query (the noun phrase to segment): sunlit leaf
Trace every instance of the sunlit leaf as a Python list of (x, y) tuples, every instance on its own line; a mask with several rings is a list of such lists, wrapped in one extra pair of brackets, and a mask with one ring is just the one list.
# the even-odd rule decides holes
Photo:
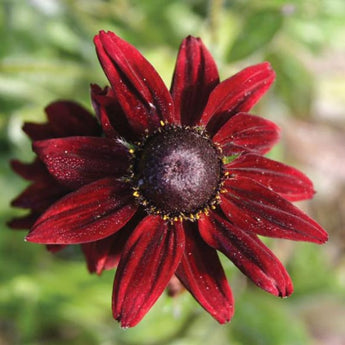
[(277, 74), (276, 84), (275, 84), (277, 93), (283, 100), (285, 104), (289, 107), (292, 114), (294, 116), (305, 118), (309, 117), (312, 101), (314, 94), (314, 81), (311, 73), (297, 56), (281, 50), (278, 52), (274, 52), (268, 55), (266, 58), (272, 65)]
[(248, 291), (236, 300), (240, 306), (237, 310), (237, 317), (232, 320), (232, 326), (229, 330), (230, 335), (240, 344), (263, 345), (284, 345), (309, 344), (307, 332), (304, 325), (296, 318), (294, 314), (288, 312), (287, 307), (284, 300), (278, 299), (272, 300), (271, 296), (260, 294), (260, 296), (252, 291)]
[(282, 14), (277, 10), (270, 9), (266, 10), (260, 10), (252, 13), (246, 18), (242, 28), (241, 29), (239, 34), (233, 43), (228, 55), (228, 60), (231, 61), (242, 59), (266, 46), (273, 38), (282, 26), (283, 22)]

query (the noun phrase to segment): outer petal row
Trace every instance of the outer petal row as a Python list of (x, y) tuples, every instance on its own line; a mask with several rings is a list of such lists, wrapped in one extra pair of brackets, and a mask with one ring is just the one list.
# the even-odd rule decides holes
[[(25, 179), (34, 182), (12, 202), (13, 206), (28, 208), (32, 211), (28, 216), (20, 217), (12, 219), (8, 224), (11, 228), (18, 229), (30, 229), (39, 215), (43, 212), (53, 203), (69, 191), (65, 186), (59, 185), (57, 181), (51, 177), (43, 163), (37, 158), (31, 163), (25, 163), (15, 160), (11, 162), (11, 166), (14, 171)], [(74, 135), (97, 136), (101, 135), (101, 129), (95, 117), (84, 108), (78, 104), (70, 101), (60, 101), (52, 103), (46, 107), (45, 111), (49, 122), (43, 124), (29, 123), (25, 123), (24, 130), (32, 140), (40, 140), (58, 137), (66, 137)]]
[(87, 110), (75, 102), (69, 101), (57, 101), (44, 108), (48, 118), (48, 122), (43, 124), (31, 123), (28, 122), (24, 124), (23, 129), (26, 134), (33, 140), (41, 140), (53, 138), (59, 138), (79, 135), (88, 136), (100, 136), (101, 132), (101, 129), (95, 117), (90, 114)]
[(14, 218), (7, 222), (7, 224), (11, 229), (16, 230), (26, 229), (30, 229), (41, 214), (40, 212), (32, 211), (27, 215), (23, 216)]
[(39, 213), (43, 212), (43, 211), (58, 199), (64, 195), (68, 192), (68, 190), (59, 185), (52, 177), (47, 174), (46, 178), (39, 181), (37, 181), (30, 185), (19, 195), (11, 202), (12, 206), (26, 209), (30, 209)]
[(47, 177), (47, 172), (44, 165), (40, 160), (36, 158), (32, 163), (24, 163), (17, 160), (12, 160), (11, 163), (10, 161), (12, 170), (14, 171), (23, 178), (30, 181), (38, 181)]

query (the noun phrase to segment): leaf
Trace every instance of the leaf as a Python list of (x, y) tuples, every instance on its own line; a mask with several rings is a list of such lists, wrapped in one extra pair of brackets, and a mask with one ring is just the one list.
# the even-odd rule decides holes
[(246, 18), (244, 23), (227, 56), (229, 61), (235, 61), (246, 57), (270, 43), (273, 38), (282, 26), (283, 22), (282, 14), (278, 10), (272, 9), (268, 9), (264, 10), (260, 10), (252, 13)]
[(306, 118), (310, 116), (311, 105), (314, 95), (314, 80), (312, 75), (300, 59), (294, 55), (285, 51), (280, 50), (279, 52), (273, 52), (265, 58), (270, 61), (277, 74), (275, 89), (278, 94), (288, 106), (293, 116), (301, 118)]
[[(282, 345), (305, 344), (309, 344), (308, 334), (301, 319), (290, 311), (282, 300), (273, 299), (268, 295), (259, 294), (252, 291), (247, 291), (237, 299), (237, 304), (242, 306), (236, 310), (236, 317), (232, 320), (231, 334), (234, 339), (232, 343), (248, 344), (255, 345)], [(286, 302), (291, 303), (291, 299)]]

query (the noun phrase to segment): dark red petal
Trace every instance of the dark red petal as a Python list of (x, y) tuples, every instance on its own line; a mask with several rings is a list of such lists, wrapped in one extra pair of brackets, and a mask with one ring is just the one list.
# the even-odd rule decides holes
[(272, 122), (257, 116), (252, 115), (245, 113), (239, 113), (228, 120), (213, 137), (213, 141), (220, 144), (224, 155), (230, 156), (236, 153), (246, 151), (250, 151), (255, 153), (264, 154), (268, 152), (279, 139), (279, 127)]
[[(118, 233), (116, 233), (104, 239), (98, 241), (82, 244), (81, 247), (85, 257), (88, 269), (90, 273), (95, 273), (99, 275), (103, 272), (105, 264), (109, 256), (110, 251), (114, 242), (115, 244)], [(118, 252), (112, 257), (114, 261), (114, 267), (116, 267), (118, 263), (119, 257)]]
[(49, 123), (45, 123), (41, 124), (29, 122), (25, 122), (22, 128), (23, 130), (32, 141), (37, 140), (43, 140), (56, 137), (55, 133), (50, 124)]
[(26, 239), (31, 242), (46, 244), (72, 244), (85, 243), (99, 240), (109, 236), (121, 229), (131, 218), (137, 209), (132, 202), (131, 191), (128, 185), (113, 178), (105, 178), (85, 186), (75, 192), (68, 194), (50, 207), (37, 221)]
[(211, 92), (219, 82), (219, 78), (216, 65), (210, 53), (199, 38), (188, 36), (181, 44), (175, 68), (171, 89), (172, 97), (174, 101), (175, 109), (175, 123), (181, 123), (185, 125), (193, 126), (199, 121), (208, 99)]
[(40, 213), (33, 212), (29, 214), (21, 217), (17, 217), (12, 219), (8, 222), (7, 223), (8, 227), (15, 230), (19, 230), (30, 229), (39, 217)]
[(123, 252), (116, 274), (113, 293), (113, 317), (121, 322), (122, 327), (131, 327), (136, 325), (145, 315), (165, 289), (170, 279), (173, 275), (179, 263), (184, 250), (184, 238), (183, 229), (175, 227), (167, 223), (159, 216), (147, 216), (137, 227), (129, 239)]
[(313, 184), (308, 177), (298, 170), (278, 162), (256, 154), (244, 154), (226, 166), (226, 170), (233, 176), (245, 177), (250, 178), (279, 194), (287, 200), (292, 201), (302, 200), (311, 198), (314, 194)]
[(127, 172), (129, 165), (129, 154), (127, 148), (113, 139), (93, 137), (72, 137), (68, 138), (44, 140), (45, 141), (37, 141), (33, 143), (33, 149), (44, 163), (51, 174), (62, 184), (72, 189), (76, 189), (84, 185), (104, 177), (121, 177)]
[(45, 210), (53, 203), (62, 196), (66, 194), (67, 190), (62, 186), (58, 185), (55, 181), (52, 180), (49, 182), (46, 180), (41, 181), (43, 182), (39, 181), (34, 183), (29, 186), (11, 202), (11, 206), (29, 209), (41, 212)]
[(17, 160), (13, 160), (10, 162), (11, 166), (12, 169), (19, 175), (23, 178), (30, 181), (36, 181), (47, 177), (48, 173), (46, 168), (44, 164), (38, 159), (36, 159), (31, 163), (24, 163)]
[(133, 132), (123, 111), (114, 93), (111, 88), (107, 87), (101, 89), (97, 84), (91, 84), (91, 100), (97, 116), (101, 122), (103, 130), (106, 136), (112, 138), (118, 137), (120, 136), (128, 140), (135, 141), (135, 139), (138, 139)]
[(78, 135), (83, 136), (99, 136), (101, 133), (101, 129), (95, 117), (90, 114), (86, 109), (76, 103), (69, 101), (60, 101), (49, 104), (45, 110), (49, 122), (41, 124), (26, 122), (23, 127), (23, 131), (33, 140), (43, 140), (47, 139), (74, 136)]
[(304, 213), (278, 194), (268, 189), (256, 181), (244, 177), (236, 176), (235, 178), (226, 180), (224, 186), (227, 192), (221, 196), (221, 208), (231, 222), (245, 230), (265, 236), (283, 238), (294, 240), (300, 240), (318, 243), (322, 243), (326, 242), (328, 237), (326, 232), (313, 220)]
[[(58, 101), (50, 104), (45, 109), (50, 125), (54, 133), (55, 137), (84, 136), (100, 136), (101, 130), (96, 118), (82, 106), (72, 101)], [(46, 137), (46, 139), (52, 138), (54, 137)]]
[(88, 269), (90, 273), (96, 273), (99, 275), (106, 269), (111, 269), (116, 267), (120, 259), (120, 255), (128, 236), (122, 236), (122, 230), (104, 239), (98, 241), (87, 243), (82, 244), (81, 246), (87, 263)]
[(184, 231), (186, 239), (185, 250), (180, 263), (176, 272), (177, 276), (183, 284), (191, 293), (195, 298), (218, 322), (223, 323), (230, 321), (234, 311), (232, 294), (222, 267), (216, 252), (214, 249), (209, 247), (200, 237), (196, 223), (186, 222), (174, 225), (180, 228)]
[(103, 90), (98, 84), (91, 84), (91, 101), (97, 117), (100, 121), (104, 132), (106, 136), (111, 138), (115, 138), (119, 136), (118, 132), (115, 129), (112, 122), (110, 117), (114, 112), (114, 117), (116, 117), (116, 110), (112, 111), (113, 106), (118, 103), (110, 97), (107, 96), (109, 92), (109, 87), (105, 87)]
[(160, 121), (166, 121), (173, 122), (173, 116), (174, 112), (172, 99), (170, 94), (159, 75), (152, 66), (141, 54), (137, 49), (111, 32), (102, 31), (94, 38), (98, 57), (109, 80), (120, 104), (128, 119), (130, 125), (136, 134), (141, 135), (145, 134), (145, 130), (153, 131), (160, 126)]
[(248, 112), (267, 90), (275, 79), (275, 73), (268, 62), (265, 62), (260, 64), (249, 67), (241, 71), (230, 78), (220, 83), (211, 93), (207, 104), (200, 121), (200, 125), (207, 126), (208, 133), (215, 134), (228, 119), (239, 112)]
[(167, 295), (170, 297), (176, 297), (185, 291), (185, 288), (178, 278), (177, 279), (176, 275), (173, 275), (171, 279), (170, 279), (166, 289)]
[(212, 212), (209, 216), (202, 215), (199, 221), (199, 230), (204, 240), (212, 247), (222, 252), (247, 276), (258, 286), (271, 294), (282, 297), (288, 296), (293, 292), (293, 288), (291, 280), (287, 272), (282, 264), (274, 255), (254, 234), (244, 231), (230, 223), (222, 217)]
[(52, 253), (56, 253), (60, 251), (65, 248), (66, 248), (66, 245), (46, 245), (46, 249), (50, 252)]
[(118, 265), (120, 258), (121, 254), (128, 239), (130, 235), (138, 224), (143, 218), (143, 212), (137, 212), (120, 231), (108, 237), (98, 241), (87, 243), (82, 244), (82, 250), (86, 259), (88, 269), (90, 273), (94, 273), (101, 274), (105, 270), (113, 269)]

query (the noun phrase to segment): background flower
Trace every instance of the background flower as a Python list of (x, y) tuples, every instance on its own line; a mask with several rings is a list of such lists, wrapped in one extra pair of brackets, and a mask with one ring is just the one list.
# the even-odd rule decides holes
[(189, 34), (202, 37), (220, 65), (222, 79), (245, 66), (267, 59), (272, 63), (279, 76), (276, 85), (256, 112), (270, 115), (284, 130), (283, 141), (270, 157), (288, 162), (296, 158), (301, 169), (313, 178), (317, 192), (314, 202), (301, 204), (331, 233), (331, 241), (321, 249), (317, 246), (270, 241), (269, 245), (288, 266), (298, 292), (287, 301), (276, 301), (251, 288), (232, 267), (224, 262), (241, 308), (229, 327), (217, 327), (185, 294), (179, 300), (167, 301), (163, 297), (144, 322), (135, 329), (124, 333), (116, 329), (109, 312), (111, 273), (91, 281), (80, 255), (69, 248), (58, 254), (61, 260), (51, 259), (44, 249), (22, 243), (23, 233), (2, 232), (0, 242), (2, 286), (0, 290), (1, 338), (10, 343), (54, 343), (78, 344), (163, 342), (198, 343), (215, 340), (220, 344), (232, 341), (242, 344), (278, 344), (343, 342), (342, 316), (344, 312), (343, 287), (343, 187), (344, 183), (343, 132), (344, 87), (343, 42), (340, 28), (344, 20), (344, 1), (270, 2), (224, 2), (221, 10), (205, 1), (175, 1), (160, 5), (156, 2), (98, 1), (89, 2), (67, 1), (36, 1), (26, 3), (5, 1), (2, 5), (1, 86), (0, 91), (1, 113), (1, 216), (4, 224), (11, 217), (7, 202), (26, 186), (11, 174), (6, 162), (14, 156), (27, 163), (32, 159), (29, 144), (20, 133), (23, 121), (43, 121), (43, 109), (51, 100), (73, 98), (81, 101), (90, 110), (88, 82), (95, 81), (102, 86), (106, 82), (99, 68), (90, 40), (100, 28), (115, 31), (141, 49), (169, 84), (178, 45), (183, 37)]

